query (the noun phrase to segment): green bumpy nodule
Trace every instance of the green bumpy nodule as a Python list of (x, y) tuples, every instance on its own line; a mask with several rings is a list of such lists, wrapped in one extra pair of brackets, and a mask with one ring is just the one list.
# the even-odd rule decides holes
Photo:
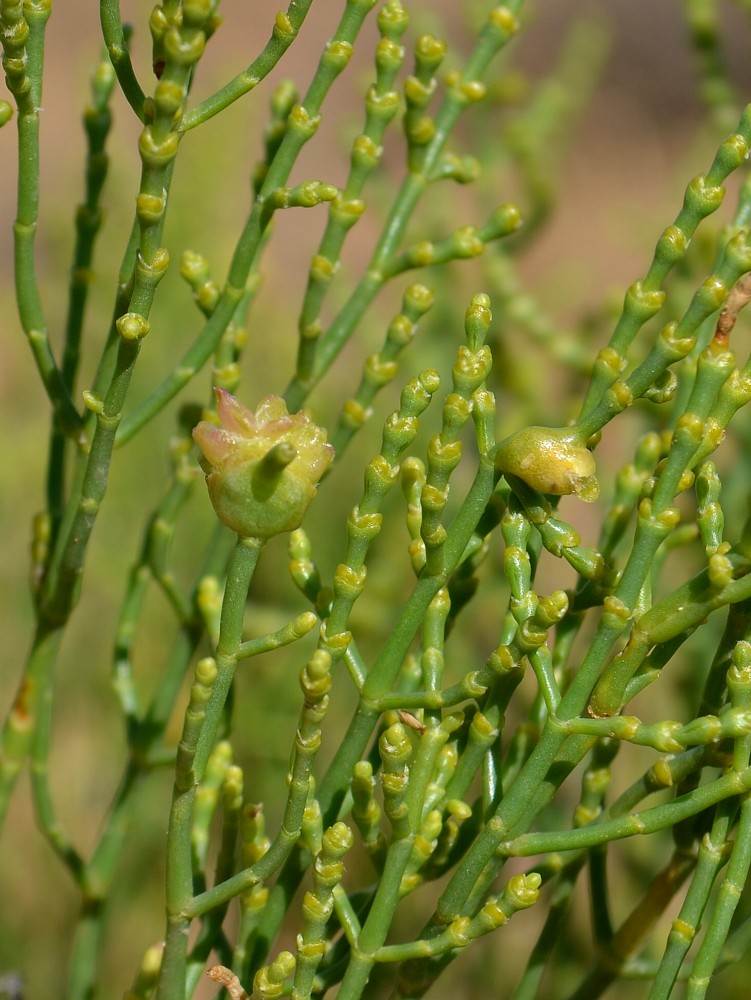
[(524, 428), (502, 441), (496, 449), (495, 464), (501, 472), (516, 476), (529, 486), (545, 494), (561, 496), (573, 494), (583, 500), (590, 502), (596, 499), (599, 493), (599, 484), (595, 475), (596, 469), (594, 456), (572, 428), (550, 428), (534, 426)]

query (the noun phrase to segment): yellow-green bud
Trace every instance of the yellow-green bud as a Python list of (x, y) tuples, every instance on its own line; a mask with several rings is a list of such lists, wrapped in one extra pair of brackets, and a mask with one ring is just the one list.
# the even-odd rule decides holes
[(193, 429), (193, 436), (203, 453), (202, 463), (212, 504), (221, 522), (244, 537), (268, 538), (297, 528), (316, 493), (317, 484), (333, 459), (335, 450), (326, 441), (325, 431), (317, 426), (302, 412), (290, 415), (283, 400), (277, 396), (265, 397), (254, 412), (244, 406), (224, 389), (216, 388), (219, 425), (203, 420)]
[(595, 460), (591, 452), (584, 446), (576, 432), (570, 428), (549, 428), (533, 426), (521, 430), (502, 441), (497, 447), (495, 461), (501, 472), (516, 476), (521, 479), (529, 486), (545, 494), (560, 495), (574, 494), (587, 502), (595, 500), (599, 492), (599, 485), (595, 475), (596, 469)]

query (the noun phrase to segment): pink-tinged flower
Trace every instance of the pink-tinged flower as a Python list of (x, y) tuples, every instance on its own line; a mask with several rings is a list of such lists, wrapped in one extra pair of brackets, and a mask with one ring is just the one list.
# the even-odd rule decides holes
[(203, 453), (201, 464), (205, 472), (210, 498), (218, 517), (224, 524), (244, 537), (268, 538), (297, 528), (316, 493), (317, 484), (335, 456), (333, 447), (326, 443), (326, 433), (301, 412), (290, 415), (283, 399), (272, 395), (262, 400), (254, 413), (225, 391), (216, 387), (218, 424), (203, 420), (193, 429), (193, 437)]

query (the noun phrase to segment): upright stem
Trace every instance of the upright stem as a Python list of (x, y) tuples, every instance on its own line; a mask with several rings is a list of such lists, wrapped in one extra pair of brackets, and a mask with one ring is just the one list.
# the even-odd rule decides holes
[(62, 636), (60, 629), (52, 630), (40, 627), (35, 636), (26, 669), (12, 706), (4, 724), (0, 741), (0, 828), (4, 821), (15, 782), (30, 752), (34, 735), (40, 700), (51, 684), (52, 668)]
[(217, 738), (228, 693), (233, 680), (242, 638), (244, 615), (249, 586), (264, 544), (260, 539), (239, 538), (230, 561), (221, 618), (220, 633), (215, 665), (201, 675), (199, 670), (186, 714), (182, 740), (179, 747), (168, 832), (166, 889), (167, 927), (164, 955), (156, 1000), (184, 1000), (187, 967), (187, 941), (190, 919), (186, 914), (194, 895), (191, 834), (196, 791)]

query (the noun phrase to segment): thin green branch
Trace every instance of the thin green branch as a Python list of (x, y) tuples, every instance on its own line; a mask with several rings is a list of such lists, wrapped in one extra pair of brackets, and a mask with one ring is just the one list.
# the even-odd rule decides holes
[(124, 96), (138, 119), (144, 122), (146, 96), (137, 79), (131, 60), (127, 42), (125, 28), (121, 17), (119, 0), (100, 0), (100, 21), (103, 37), (108, 54)]
[(599, 845), (621, 838), (647, 834), (670, 827), (686, 818), (696, 815), (710, 806), (729, 798), (744, 794), (751, 786), (751, 767), (740, 772), (728, 774), (668, 803), (626, 817), (608, 820), (596, 825), (557, 833), (528, 833), (499, 844), (497, 850), (506, 856), (528, 856), (539, 853), (560, 852)]
[[(376, 0), (351, 0), (345, 10), (334, 38), (326, 48), (305, 98), (290, 113), (284, 138), (267, 172), (262, 186), (252, 205), (247, 222), (236, 244), (224, 289), (208, 321), (192, 345), (150, 397), (125, 419), (118, 435), (118, 443), (125, 443), (173, 398), (203, 367), (216, 349), (237, 306), (244, 294), (248, 279), (260, 252), (269, 220), (267, 201), (278, 189), (284, 187), (303, 146), (312, 138), (318, 127), (323, 100), (339, 74), (344, 68), (363, 21)], [(306, 12), (311, 0), (299, 5), (295, 0), (294, 7)]]
[(74, 406), (60, 370), (53, 356), (38, 283), (35, 244), (39, 212), (40, 182), (39, 133), (45, 27), (51, 12), (51, 2), (43, 2), (26, 6), (23, 12), (4, 4), (2, 8), (2, 38), (7, 83), (17, 102), (18, 162), (17, 212), (14, 226), (14, 265), (16, 297), (20, 322), (29, 342), (39, 374), (60, 427), (68, 436), (75, 437), (80, 433), (81, 420)]
[(193, 876), (191, 831), (197, 785), (201, 780), (218, 734), (226, 701), (234, 675), (242, 633), (248, 589), (263, 546), (258, 539), (238, 539), (228, 571), (217, 659), (199, 662), (189, 705), (185, 715), (183, 734), (178, 750), (167, 846), (167, 927), (164, 956), (157, 994), (158, 1000), (183, 1000), (187, 958), (186, 950), (189, 919), (185, 914), (193, 898)]
[(279, 12), (276, 16), (271, 36), (262, 52), (251, 64), (217, 92), (186, 113), (179, 126), (180, 132), (186, 132), (211, 119), (258, 85), (274, 68), (296, 38), (311, 7), (313, 0), (291, 0), (286, 12)]
[(315, 362), (309, 373), (299, 372), (290, 383), (284, 395), (292, 409), (299, 408), (312, 389), (329, 369), (357, 327), (358, 322), (386, 281), (386, 273), (402, 240), (408, 224), (420, 199), (428, 187), (430, 174), (439, 160), (449, 136), (460, 116), (467, 106), (484, 95), (481, 79), (492, 60), (513, 36), (518, 28), (516, 17), (523, 1), (516, 0), (503, 7), (497, 7), (491, 13), (461, 75), (452, 83), (436, 116), (431, 139), (422, 156), (419, 170), (408, 173), (394, 201), (365, 274), (334, 321), (318, 341)]

